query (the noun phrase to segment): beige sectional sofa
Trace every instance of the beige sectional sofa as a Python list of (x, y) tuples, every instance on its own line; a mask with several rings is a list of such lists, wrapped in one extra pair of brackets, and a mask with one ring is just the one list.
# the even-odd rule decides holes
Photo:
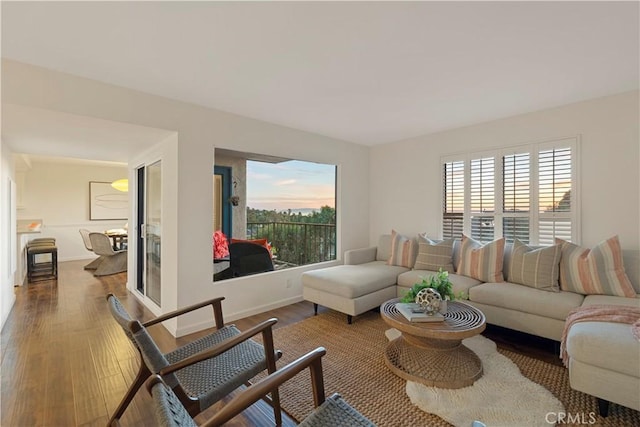
[[(377, 247), (346, 251), (344, 265), (306, 272), (302, 277), (303, 297), (317, 306), (319, 304), (347, 314), (351, 323), (351, 317), (377, 307), (390, 298), (404, 295), (409, 288), (424, 277), (436, 273), (432, 271), (386, 265), (391, 253), (391, 235), (381, 235)], [(586, 305), (601, 304), (640, 307), (640, 295), (635, 298), (599, 295), (583, 295), (567, 291), (552, 292), (508, 282), (487, 283), (452, 272), (449, 276), (456, 294), (463, 292), (468, 296), (468, 302), (483, 311), (488, 323), (558, 341), (562, 338), (566, 318), (571, 310)], [(567, 341), (567, 348), (570, 358), (570, 380), (573, 388), (602, 399), (640, 410), (640, 344), (630, 332), (630, 325), (604, 322), (585, 322), (576, 324), (571, 328)], [(637, 251), (624, 251), (625, 269), (636, 293), (640, 294), (640, 258)], [(504, 252), (503, 271), (509, 271), (512, 245), (506, 244)], [(453, 252), (453, 266), (458, 265), (460, 241), (456, 241)], [(415, 262), (415, 252), (411, 258)]]

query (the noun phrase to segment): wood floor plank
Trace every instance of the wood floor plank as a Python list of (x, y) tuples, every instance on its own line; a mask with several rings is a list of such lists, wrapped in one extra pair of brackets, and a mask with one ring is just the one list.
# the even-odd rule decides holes
[[(77, 425), (75, 415), (75, 406), (72, 398), (61, 404), (57, 404), (53, 406), (45, 406), (44, 421), (43, 426), (48, 427), (73, 426)], [(106, 425), (107, 419), (102, 424), (103, 427)]]

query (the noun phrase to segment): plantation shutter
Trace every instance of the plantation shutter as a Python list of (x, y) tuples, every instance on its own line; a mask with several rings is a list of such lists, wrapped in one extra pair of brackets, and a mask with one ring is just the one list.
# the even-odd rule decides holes
[(464, 161), (452, 161), (443, 164), (443, 199), (442, 235), (443, 239), (454, 238), (461, 238), (463, 230), (464, 200)]
[(572, 198), (572, 147), (562, 147), (542, 150), (538, 153), (538, 195), (539, 205), (538, 244), (545, 245), (553, 245), (556, 237), (566, 240), (571, 240), (574, 208)]
[(503, 209), (502, 234), (505, 238), (507, 242), (513, 242), (515, 238), (525, 243), (530, 243), (530, 222), (531, 200), (530, 165), (530, 153), (508, 154), (503, 157)]
[(503, 237), (508, 243), (517, 239), (530, 245), (554, 245), (556, 237), (579, 244), (579, 188), (576, 179), (578, 166), (579, 136), (560, 139), (504, 148), (496, 150), (454, 155), (441, 158), (443, 168), (443, 199), (442, 238), (459, 238), (462, 233), (484, 243)]
[(484, 158), (474, 159), (470, 161), (470, 201), (471, 237), (482, 242), (489, 242), (493, 240), (494, 236), (495, 191), (495, 157), (486, 157)]

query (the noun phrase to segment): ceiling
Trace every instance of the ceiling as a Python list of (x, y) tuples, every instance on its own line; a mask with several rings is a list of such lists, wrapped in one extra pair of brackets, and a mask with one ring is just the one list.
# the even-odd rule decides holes
[[(365, 145), (381, 144), (639, 88), (639, 2), (59, 2), (2, 2), (2, 57), (238, 114)], [(24, 121), (14, 124), (10, 137), (21, 133), (34, 139), (33, 130), (16, 128), (34, 126)], [(88, 133), (83, 144), (101, 136)], [(12, 111), (3, 119), (11, 128)]]
[(3, 141), (10, 145), (15, 152), (71, 159), (87, 159), (99, 161), (127, 163), (128, 159), (169, 137), (173, 132), (164, 130), (98, 119), (42, 109), (9, 104), (3, 104), (2, 109), (2, 133)]

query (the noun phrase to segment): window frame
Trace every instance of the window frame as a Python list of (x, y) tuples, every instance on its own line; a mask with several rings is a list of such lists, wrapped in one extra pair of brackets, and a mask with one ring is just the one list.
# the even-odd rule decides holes
[[(566, 137), (562, 137), (492, 149), (445, 155), (441, 156), (440, 163), (441, 178), (440, 183), (441, 207), (439, 223), (440, 238), (443, 238), (445, 230), (444, 223), (445, 216), (456, 216), (452, 213), (446, 214), (446, 186), (445, 165), (452, 162), (464, 162), (463, 171), (464, 177), (463, 181), (464, 203), (463, 223), (462, 232), (468, 236), (472, 236), (472, 227), (471, 218), (479, 213), (471, 210), (471, 161), (494, 156), (494, 212), (487, 212), (487, 216), (494, 216), (493, 239), (503, 238), (503, 223), (505, 218), (525, 217), (529, 219), (529, 245), (539, 245), (539, 223), (542, 218), (570, 218), (571, 224), (571, 236), (570, 241), (580, 245), (581, 234), (580, 213), (580, 184), (579, 180), (580, 150), (580, 135)], [(542, 150), (569, 148), (571, 152), (571, 210), (570, 214), (556, 213), (541, 213), (539, 207), (539, 155)], [(505, 212), (503, 199), (504, 189), (504, 156), (529, 153), (529, 213)]]

